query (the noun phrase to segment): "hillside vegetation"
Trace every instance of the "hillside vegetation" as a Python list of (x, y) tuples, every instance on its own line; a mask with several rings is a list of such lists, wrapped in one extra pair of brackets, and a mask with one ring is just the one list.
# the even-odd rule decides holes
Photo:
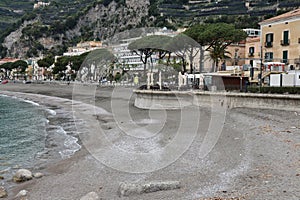
[(233, 23), (239, 28), (258, 28), (258, 22), (263, 19), (296, 8), (300, 6), (300, 0), (194, 0), (145, 0), (145, 1), (133, 0), (44, 0), (44, 2), (51, 2), (49, 6), (41, 7), (37, 9), (33, 9), (33, 5), (38, 1), (30, 0), (0, 0), (0, 39), (0, 57), (8, 56), (17, 57), (31, 57), (38, 56), (42, 54), (61, 54), (68, 47), (85, 40), (102, 40), (113, 35), (118, 32), (135, 27), (146, 27), (153, 26), (173, 28), (188, 26), (202, 22), (213, 23), (220, 22)]

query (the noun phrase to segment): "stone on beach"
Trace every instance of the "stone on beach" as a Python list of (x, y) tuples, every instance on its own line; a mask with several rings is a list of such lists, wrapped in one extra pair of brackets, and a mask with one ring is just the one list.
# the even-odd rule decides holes
[(38, 178), (40, 178), (44, 176), (44, 174), (39, 172), (38, 172), (34, 174), (33, 177)]
[(18, 197), (25, 197), (28, 193), (28, 191), (26, 190), (22, 190), (15, 196)]
[(7, 193), (6, 189), (2, 186), (0, 186), (0, 198), (2, 198), (7, 197)]
[(164, 182), (151, 182), (143, 184), (122, 183), (120, 183), (118, 191), (118, 195), (121, 197), (122, 196), (128, 196), (136, 194), (150, 193), (159, 191), (170, 190), (179, 189), (181, 186), (179, 181), (166, 181)]
[(20, 169), (20, 171), (19, 169), (13, 177), (13, 181), (16, 182), (22, 182), (30, 180), (33, 178), (32, 173), (32, 172), (26, 169)]
[(98, 197), (97, 193), (93, 192), (91, 192), (81, 198), (79, 199), (82, 200), (99, 200), (99, 195)]

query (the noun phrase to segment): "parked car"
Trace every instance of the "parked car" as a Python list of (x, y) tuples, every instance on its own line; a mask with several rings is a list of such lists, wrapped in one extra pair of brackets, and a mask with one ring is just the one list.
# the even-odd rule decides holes
[(5, 80), (1, 81), (1, 84), (7, 84), (8, 82), (8, 80)]
[(31, 81), (25, 81), (24, 79), (23, 83), (26, 84), (31, 84)]

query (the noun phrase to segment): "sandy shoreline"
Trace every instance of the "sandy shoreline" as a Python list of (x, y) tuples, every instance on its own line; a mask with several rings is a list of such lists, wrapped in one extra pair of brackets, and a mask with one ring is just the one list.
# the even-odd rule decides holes
[[(96, 192), (101, 199), (200, 199), (218, 197), (225, 199), (236, 197), (242, 199), (299, 199), (300, 195), (298, 188), (300, 184), (299, 176), (300, 170), (300, 113), (265, 110), (236, 109), (227, 111), (226, 118), (221, 136), (213, 150), (204, 159), (198, 156), (199, 147), (208, 128), (208, 124), (211, 118), (209, 109), (200, 109), (199, 132), (193, 140), (191, 146), (177, 159), (172, 163), (161, 169), (148, 173), (131, 173), (119, 171), (108, 166), (91, 153), (90, 146), (82, 145), (82, 149), (69, 159), (48, 166), (46, 176), (41, 179), (27, 182), (19, 185), (11, 192), (17, 192), (25, 187), (29, 192), (28, 199), (78, 199), (90, 192)], [(5, 91), (32, 93), (64, 98), (58, 99), (27, 94), (29, 99), (38, 101), (42, 105), (54, 105), (62, 107), (67, 110), (72, 111), (72, 106), (69, 100), (73, 99), (80, 100), (88, 104), (93, 104), (110, 112), (114, 112), (115, 105), (129, 104), (128, 108), (124, 108), (124, 113), (129, 113), (133, 120), (141, 124), (137, 131), (142, 132), (143, 123), (149, 123), (149, 112), (132, 107), (133, 96), (129, 101), (124, 97), (127, 90), (122, 91), (109, 88), (99, 88), (95, 91), (82, 88), (75, 91), (73, 86), (61, 85), (38, 85), (9, 84), (0, 86), (0, 92)], [(138, 144), (130, 138), (119, 134), (123, 125), (118, 125), (115, 121), (120, 122), (115, 118), (101, 109), (88, 117), (82, 115), (90, 130), (96, 130), (100, 127), (117, 146), (128, 151), (143, 151), (165, 145), (175, 138), (174, 134), (178, 129), (176, 122), (182, 120), (180, 111), (167, 111), (165, 124), (160, 134)], [(117, 193), (120, 182), (142, 183), (150, 181), (181, 181), (182, 189), (151, 193), (120, 198)], [(126, 124), (131, 123), (123, 119), (122, 123)], [(112, 105), (112, 94), (115, 100)], [(84, 113), (88, 108), (87, 106), (82, 112)], [(154, 122), (153, 129), (157, 128)], [(95, 124), (95, 119), (100, 124)], [(94, 91), (94, 97), (90, 96)], [(196, 108), (186, 108), (194, 110)]]

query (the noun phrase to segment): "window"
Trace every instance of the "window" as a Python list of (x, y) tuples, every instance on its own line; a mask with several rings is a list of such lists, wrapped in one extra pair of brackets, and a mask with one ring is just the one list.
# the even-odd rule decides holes
[(249, 57), (254, 56), (255, 48), (256, 47), (250, 47), (249, 50)]
[(282, 62), (284, 63), (288, 63), (288, 51), (283, 51), (283, 57), (281, 58), (283, 58)]
[(273, 46), (273, 42), (274, 38), (273, 33), (269, 33), (267, 34), (266, 35), (266, 40), (265, 47), (272, 47)]
[(281, 45), (286, 45), (284, 46), (289, 45), (289, 31), (287, 30), (288, 31), (284, 31), (283, 34), (283, 40), (281, 40)]
[(273, 61), (273, 52), (266, 52), (265, 54), (265, 58), (266, 62), (270, 62)]

